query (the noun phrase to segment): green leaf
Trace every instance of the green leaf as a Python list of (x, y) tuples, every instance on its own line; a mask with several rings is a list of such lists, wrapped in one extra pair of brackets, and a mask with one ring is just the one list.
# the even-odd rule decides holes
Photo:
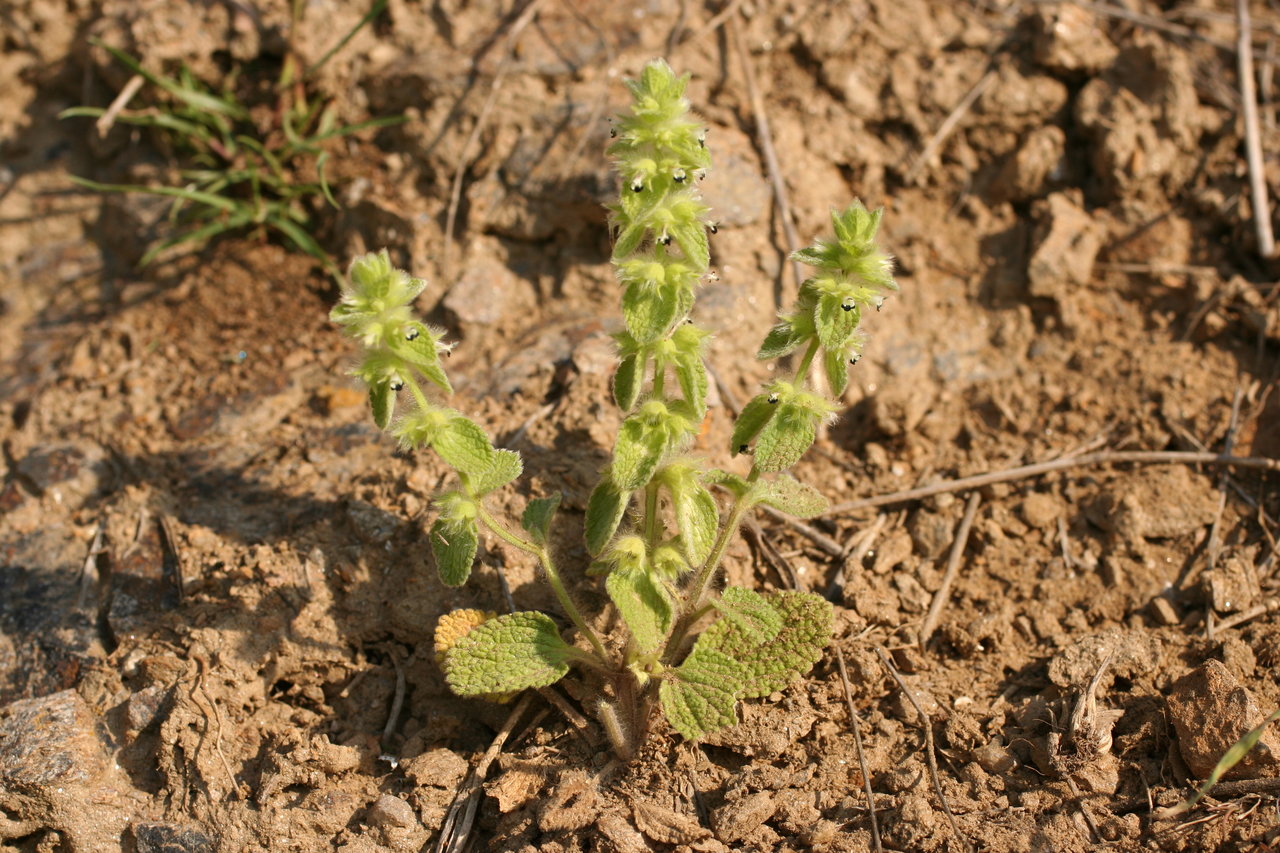
[(446, 681), (456, 694), (466, 696), (511, 692), (550, 685), (566, 674), (576, 651), (561, 638), (556, 623), (544, 613), (525, 611), (499, 616), (476, 627), (459, 639), (447, 653), (444, 663)]
[(700, 357), (694, 356), (687, 358), (682, 358), (677, 361), (675, 369), (676, 376), (684, 398), (699, 416), (705, 415), (707, 408), (706, 400), (709, 388), (709, 381), (707, 371), (704, 363)]
[(669, 632), (674, 618), (674, 609), (670, 594), (664, 585), (656, 581), (652, 574), (643, 570), (617, 570), (610, 573), (606, 581), (606, 588), (610, 597), (631, 633), (640, 654), (650, 654), (656, 651)]
[(662, 338), (679, 317), (681, 302), (676, 288), (669, 286), (646, 287), (635, 283), (627, 288), (622, 299), (623, 315), (627, 329), (639, 344), (650, 344)]
[(418, 334), (413, 340), (403, 340), (395, 344), (395, 352), (418, 369), (427, 380), (438, 387), (447, 394), (453, 394), (453, 389), (440, 363), (439, 346), (440, 334), (427, 331)]
[(719, 485), (727, 489), (737, 497), (744, 496), (751, 486), (745, 479), (736, 474), (719, 469), (710, 469), (702, 474), (702, 480), (707, 486)]
[(394, 414), (396, 398), (396, 393), (391, 387), (391, 381), (388, 376), (369, 384), (369, 397), (373, 418), (379, 429), (387, 429)]
[[(716, 661), (723, 657), (734, 662), (739, 689), (738, 698), (752, 698), (767, 695), (786, 686), (788, 682), (809, 671), (820, 658), (832, 635), (833, 608), (829, 602), (812, 592), (782, 591), (761, 596), (777, 613), (781, 620), (781, 627), (773, 637), (761, 643), (759, 630), (744, 630), (742, 619), (720, 618), (700, 635), (686, 664), (714, 651)], [(749, 599), (742, 596), (743, 604)]]
[(523, 460), (518, 452), (505, 449), (495, 450), (491, 464), (481, 472), (462, 475), (474, 495), (481, 496), (504, 486), (518, 478), (523, 471)]
[(861, 313), (857, 305), (849, 297), (841, 298), (840, 294), (825, 293), (819, 299), (815, 312), (815, 323), (821, 345), (828, 350), (838, 350), (843, 349), (857, 329)]
[(612, 257), (613, 261), (619, 260), (633, 253), (640, 245), (645, 235), (646, 229), (643, 224), (630, 224), (621, 229), (615, 243)]
[(746, 641), (757, 646), (766, 643), (775, 638), (783, 627), (783, 618), (780, 612), (762, 595), (750, 589), (738, 587), (728, 587), (723, 592), (720, 599), (712, 602), (723, 618), (729, 620)]
[(769, 403), (769, 394), (762, 394), (755, 397), (743, 408), (736, 421), (730, 442), (730, 452), (734, 455), (743, 451), (750, 443), (774, 417), (778, 410), (778, 403)]
[(707, 651), (696, 659), (691, 656), (678, 668), (669, 672), (659, 687), (659, 698), (665, 715), (672, 728), (687, 739), (695, 741), (714, 731), (733, 725), (737, 722), (735, 707), (737, 696), (742, 687), (740, 679), (741, 668), (731, 658), (714, 651)]
[(490, 470), (495, 463), (496, 452), (491, 443), (486, 432), (478, 425), (461, 414), (455, 414), (438, 433), (433, 442), (433, 447), (443, 460), (457, 471), (470, 478), (478, 478)]
[(762, 471), (780, 471), (796, 463), (815, 441), (818, 416), (808, 408), (788, 403), (782, 403), (777, 406), (777, 415), (764, 425), (758, 436), (755, 453), (755, 466)]
[(638, 400), (642, 384), (643, 360), (637, 355), (630, 355), (622, 358), (614, 375), (613, 388), (615, 401), (619, 408), (628, 413), (635, 405)]
[(815, 488), (799, 481), (787, 474), (782, 474), (772, 481), (758, 481), (752, 488), (752, 502), (770, 506), (782, 512), (797, 518), (810, 518), (818, 515), (825, 511), (829, 504), (825, 497)]
[(585, 517), (584, 530), (586, 543), (589, 553), (593, 556), (599, 555), (612, 538), (624, 515), (629, 499), (629, 493), (621, 492), (614, 486), (609, 477), (605, 477), (593, 490), (588, 501)]
[(845, 350), (825, 350), (824, 355), (824, 368), (829, 386), (834, 397), (839, 398), (844, 392), (847, 386), (849, 364), (847, 355)]
[(705, 270), (710, 264), (709, 247), (706, 229), (702, 222), (696, 220), (685, 222), (678, 221), (671, 226), (671, 235), (689, 262), (697, 268)]
[(711, 550), (719, 529), (719, 510), (714, 498), (706, 487), (695, 480), (672, 487), (672, 494), (675, 513), (680, 533), (680, 541), (690, 565), (699, 566), (705, 561)]
[(549, 496), (530, 500), (523, 513), (521, 522), (522, 526), (530, 535), (537, 544), (545, 544), (548, 539), (549, 530), (552, 519), (562, 500), (562, 493), (557, 492)]
[(434, 523), (431, 529), (429, 539), (441, 581), (448, 586), (460, 586), (466, 582), (471, 572), (479, 542), (478, 527), (475, 520), (455, 522), (440, 518)]
[(776, 359), (786, 355), (797, 349), (805, 340), (791, 321), (784, 319), (770, 329), (756, 356), (760, 360)]
[(633, 416), (622, 423), (615, 445), (611, 474), (614, 485), (623, 492), (639, 489), (649, 482), (667, 448), (666, 432), (657, 425), (652, 425), (639, 417)]

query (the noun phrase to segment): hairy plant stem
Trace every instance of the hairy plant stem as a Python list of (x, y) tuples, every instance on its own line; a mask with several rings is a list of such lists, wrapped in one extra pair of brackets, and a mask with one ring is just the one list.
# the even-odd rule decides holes
[(820, 341), (816, 338), (811, 341), (796, 370), (795, 381), (797, 385), (801, 384), (807, 377), (810, 368), (820, 346)]
[(509, 545), (532, 555), (538, 559), (560, 604), (579, 632), (587, 638), (600, 662), (607, 670), (610, 660), (599, 638), (586, 622), (570, 596), (546, 547), (531, 542), (511, 532), (491, 515), (481, 503), (477, 502), (478, 518), (491, 531)]

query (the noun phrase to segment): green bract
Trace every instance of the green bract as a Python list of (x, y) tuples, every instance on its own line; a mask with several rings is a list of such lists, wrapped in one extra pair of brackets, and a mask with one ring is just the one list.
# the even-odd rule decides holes
[[(735, 704), (779, 690), (814, 666), (831, 636), (832, 608), (821, 596), (803, 591), (760, 593), (742, 587), (715, 591), (726, 550), (746, 514), (759, 504), (800, 517), (816, 516), (828, 505), (820, 492), (785, 473), (816, 439), (820, 425), (832, 418), (862, 344), (861, 320), (894, 286), (889, 260), (875, 242), (880, 216), (857, 203), (832, 217), (836, 236), (794, 255), (817, 268), (759, 350), (761, 359), (799, 353), (798, 363), (747, 403), (733, 427), (729, 455), (751, 453), (746, 474), (712, 469), (688, 451), (706, 421), (710, 385), (704, 360), (710, 333), (688, 321), (698, 286), (709, 274), (708, 210), (696, 186), (711, 166), (703, 129), (690, 115), (684, 95), (688, 82), (658, 60), (631, 83), (632, 110), (617, 119), (611, 153), (620, 176), (619, 201), (610, 208), (623, 328), (614, 335), (620, 359), (611, 389), (622, 414), (610, 462), (586, 500), (584, 526), (589, 576), (599, 576), (617, 617), (615, 634), (601, 637), (572, 599), (555, 563), (554, 520), (561, 494), (529, 498), (520, 521), (527, 539), (488, 513), (485, 496), (517, 479), (523, 469), (518, 453), (496, 448), (479, 424), (426, 396), (451, 390), (441, 365), (442, 335), (413, 319), (410, 305), (425, 284), (392, 266), (385, 252), (356, 259), (334, 318), (366, 351), (355, 374), (367, 383), (375, 420), (410, 448), (430, 448), (459, 475), (457, 485), (436, 500), (429, 541), (442, 582), (456, 586), (469, 578), (483, 528), (538, 562), (579, 640), (566, 643), (550, 616), (532, 612), (447, 618), (452, 645), (441, 655), (448, 683), (459, 695), (494, 698), (551, 684), (577, 666), (600, 698), (592, 703), (620, 755), (630, 756), (641, 743), (658, 707), (676, 732), (694, 740), (736, 721)], [(397, 391), (409, 389), (408, 411), (393, 421)], [(820, 354), (827, 389), (809, 376)], [(700, 634), (695, 630), (707, 615), (716, 617)]]

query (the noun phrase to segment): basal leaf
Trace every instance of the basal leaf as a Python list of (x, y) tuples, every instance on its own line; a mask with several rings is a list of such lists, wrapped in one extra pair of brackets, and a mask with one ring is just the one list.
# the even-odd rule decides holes
[(632, 416), (623, 423), (615, 444), (611, 475), (614, 485), (623, 492), (639, 489), (648, 483), (667, 449), (667, 435), (658, 425), (652, 425), (640, 417)]
[(613, 381), (613, 388), (615, 401), (619, 408), (625, 412), (632, 411), (637, 401), (641, 390), (644, 361), (637, 355), (628, 355), (621, 360), (615, 373)]
[(562, 495), (559, 491), (546, 497), (530, 500), (525, 509), (522, 516), (522, 526), (538, 544), (545, 544), (548, 539), (549, 530), (552, 519), (562, 500)]
[(494, 450), (494, 455), (489, 466), (481, 472), (463, 475), (474, 495), (481, 496), (502, 487), (517, 479), (523, 471), (523, 462), (520, 453), (505, 449)]
[(629, 492), (622, 492), (615, 487), (609, 477), (605, 477), (593, 490), (588, 501), (584, 524), (586, 545), (591, 556), (599, 555), (614, 535), (624, 515), (630, 497)]
[(700, 635), (686, 663), (710, 652), (733, 661), (737, 668), (736, 676), (741, 686), (738, 698), (760, 697), (781, 689), (791, 680), (807, 672), (820, 658), (832, 635), (833, 610), (831, 604), (817, 594), (795, 591), (783, 591), (761, 596), (781, 617), (781, 629), (770, 639), (761, 643), (757, 631), (744, 630), (742, 620), (720, 618)]
[(441, 581), (448, 586), (461, 586), (469, 577), (478, 547), (479, 535), (476, 521), (452, 522), (439, 518), (432, 526), (429, 537), (430, 543)]
[(643, 570), (618, 570), (610, 573), (606, 581), (606, 588), (610, 597), (631, 633), (640, 654), (649, 654), (655, 652), (670, 630), (673, 621), (674, 609), (670, 594), (664, 585), (656, 581), (652, 574)]
[(827, 509), (828, 503), (825, 497), (816, 489), (799, 481), (787, 474), (782, 474), (772, 481), (758, 480), (752, 488), (753, 502), (767, 505), (796, 518), (810, 518), (820, 514)]
[(762, 471), (779, 471), (789, 467), (799, 460), (816, 439), (817, 415), (808, 408), (783, 402), (777, 406), (777, 415), (764, 425), (757, 438), (755, 454), (755, 466)]
[(473, 478), (481, 477), (494, 464), (496, 453), (487, 434), (481, 427), (461, 414), (455, 414), (434, 438), (433, 447), (444, 461), (459, 472)]
[(705, 561), (711, 550), (719, 529), (719, 510), (714, 498), (704, 485), (694, 480), (692, 482), (682, 483), (672, 489), (672, 497), (683, 550), (690, 565), (699, 566)]
[(783, 618), (780, 612), (762, 595), (750, 589), (739, 587), (728, 587), (714, 603), (722, 618), (728, 620), (745, 641), (756, 646), (766, 643), (775, 638), (783, 626)]
[(462, 696), (477, 696), (551, 685), (566, 674), (575, 650), (561, 638), (555, 622), (545, 614), (529, 611), (503, 615), (479, 625), (457, 640), (445, 657), (446, 681), (454, 692)]
[(833, 396), (839, 399), (847, 387), (849, 362), (844, 350), (826, 350), (823, 358), (825, 374)]
[(391, 381), (388, 377), (369, 383), (369, 397), (373, 418), (379, 429), (387, 429), (394, 414), (396, 395), (391, 386)]
[(740, 678), (741, 668), (736, 662), (719, 652), (708, 650), (695, 659), (692, 655), (678, 668), (669, 672), (659, 687), (659, 698), (665, 715), (672, 728), (687, 739), (695, 741), (710, 733), (737, 723), (735, 704), (742, 685)]
[(770, 421), (778, 411), (778, 403), (769, 403), (769, 395), (762, 394), (755, 397), (743, 408), (736, 421), (730, 442), (731, 455), (742, 452)]

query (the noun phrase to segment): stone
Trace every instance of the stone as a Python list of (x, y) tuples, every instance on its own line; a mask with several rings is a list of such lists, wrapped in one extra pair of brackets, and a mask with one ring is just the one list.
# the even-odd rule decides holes
[(1033, 208), (1039, 223), (1033, 241), (1035, 248), (1030, 259), (1027, 270), (1029, 294), (1034, 297), (1064, 298), (1071, 287), (1088, 284), (1092, 278), (1095, 260), (1102, 245), (1102, 230), (1082, 207), (1078, 192), (1052, 194)]
[[(1182, 756), (1194, 777), (1206, 778), (1226, 751), (1266, 718), (1250, 692), (1234, 677), (1221, 661), (1209, 660), (1174, 683), (1166, 699)], [(1223, 779), (1248, 779), (1275, 774), (1280, 764), (1280, 733), (1268, 727), (1254, 748), (1233, 768), (1224, 775)]]
[(711, 816), (711, 825), (718, 839), (728, 845), (750, 836), (762, 824), (773, 816), (778, 807), (773, 796), (770, 792), (761, 791), (729, 803), (716, 810)]
[(140, 822), (132, 825), (137, 853), (214, 853), (218, 846), (218, 842), (202, 831), (176, 824), (156, 822)]
[(1078, 4), (1064, 2), (1040, 6), (1030, 13), (1036, 28), (1033, 45), (1036, 62), (1050, 69), (1062, 72), (1096, 72), (1109, 65), (1116, 59), (1118, 51), (1100, 25), (1097, 15)]
[(383, 794), (371, 805), (366, 816), (366, 822), (372, 826), (382, 828), (411, 828), (419, 822), (413, 809), (405, 800), (390, 794)]

